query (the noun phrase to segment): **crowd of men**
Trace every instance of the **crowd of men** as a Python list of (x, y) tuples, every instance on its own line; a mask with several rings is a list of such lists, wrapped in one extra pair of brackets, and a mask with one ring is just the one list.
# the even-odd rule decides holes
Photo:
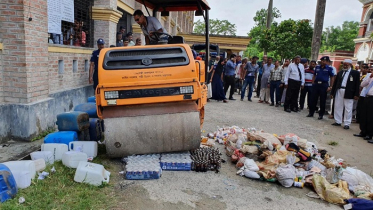
[[(368, 64), (363, 64), (362, 69), (355, 69), (351, 59), (345, 59), (339, 72), (331, 64), (330, 58), (327, 56), (322, 57), (318, 63), (296, 55), (292, 60), (286, 59), (282, 66), (279, 61), (265, 55), (261, 62), (257, 56), (253, 56), (250, 60), (233, 54), (225, 64), (223, 74), (225, 95), (230, 87), (228, 100), (233, 100), (234, 91), (239, 93), (242, 102), (247, 95), (247, 100), (251, 102), (256, 84), (256, 97), (259, 98), (259, 103), (268, 104), (270, 106), (283, 107), (285, 112), (298, 112), (306, 108), (308, 109), (308, 113), (307, 117), (314, 117), (314, 113), (318, 113), (318, 120), (322, 120), (325, 114), (330, 114), (329, 118), (335, 120), (333, 126), (343, 126), (344, 129), (349, 129), (353, 119), (359, 124), (361, 132), (353, 136), (365, 138), (369, 143), (373, 143), (373, 65), (370, 69)], [(213, 64), (211, 70), (215, 69)], [(217, 91), (212, 88), (212, 92)]]

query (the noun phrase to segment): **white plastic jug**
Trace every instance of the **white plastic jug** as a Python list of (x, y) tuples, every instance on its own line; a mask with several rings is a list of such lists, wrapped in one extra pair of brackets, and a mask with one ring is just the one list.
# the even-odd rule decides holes
[(62, 160), (62, 154), (68, 151), (68, 146), (66, 144), (56, 143), (49, 143), (47, 144), (42, 144), (41, 147), (41, 151), (50, 151), (52, 152), (54, 156), (54, 160), (56, 161), (58, 160)]
[(53, 164), (54, 162), (54, 156), (52, 152), (50, 151), (38, 151), (30, 153), (31, 159), (34, 160), (40, 159), (44, 159), (46, 164)]
[(12, 161), (1, 163), (7, 166), (10, 169), (12, 173), (14, 173), (18, 171), (26, 171), (30, 173), (31, 179), (34, 179), (36, 174), (35, 164), (34, 161), (30, 160), (24, 160), (20, 161)]
[(87, 154), (88, 157), (93, 157), (93, 158), (97, 156), (97, 142), (95, 141), (75, 141), (69, 143), (69, 150), (72, 151), (79, 151)]
[(34, 160), (35, 166), (35, 170), (38, 172), (42, 171), (46, 168), (46, 164), (44, 159), (36, 159), (38, 160)]
[(12, 171), (12, 173), (14, 177), (18, 188), (23, 189), (24, 189), (30, 186), (31, 184), (31, 176), (30, 171), (24, 170), (26, 171), (15, 170), (17, 171)]
[(68, 151), (70, 152), (65, 152), (62, 157), (62, 161), (63, 165), (64, 165), (70, 168), (77, 168), (79, 164), (80, 161), (85, 162), (87, 162), (88, 157), (86, 153), (79, 152), (73, 151)]
[(74, 178), (74, 181), (82, 183), (82, 182), (97, 186), (100, 186), (103, 182), (108, 183), (110, 178), (110, 172), (105, 170), (105, 169), (102, 165), (88, 162), (79, 162)]

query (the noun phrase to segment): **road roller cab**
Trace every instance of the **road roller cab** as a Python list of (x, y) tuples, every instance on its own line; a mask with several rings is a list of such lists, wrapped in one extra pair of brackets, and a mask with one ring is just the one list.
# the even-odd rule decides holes
[[(204, 119), (204, 107), (207, 102), (206, 69), (206, 61), (195, 60), (189, 45), (181, 43), (179, 44), (165, 44), (141, 46), (110, 48), (102, 49), (99, 56), (98, 77), (99, 83), (96, 90), (96, 100), (98, 116), (105, 121), (105, 141), (108, 157), (121, 157), (136, 154), (158, 153), (189, 150), (198, 148), (200, 144), (201, 129)], [(180, 11), (180, 9), (204, 11), (207, 17), (209, 8), (204, 0), (184, 0), (178, 1), (170, 0), (154, 1), (139, 1), (156, 11), (155, 3), (160, 2), (164, 5), (168, 2), (169, 7), (162, 7), (164, 11)]]

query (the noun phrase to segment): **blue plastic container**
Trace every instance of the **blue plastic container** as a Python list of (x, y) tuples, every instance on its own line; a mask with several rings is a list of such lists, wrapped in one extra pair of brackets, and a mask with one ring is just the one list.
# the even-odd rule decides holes
[(90, 125), (89, 130), (90, 140), (93, 141), (97, 141), (102, 139), (104, 130), (104, 121), (97, 118), (90, 118)]
[(68, 112), (57, 115), (57, 120), (56, 124), (58, 125), (58, 130), (61, 131), (76, 131), (76, 132), (84, 130), (89, 129), (89, 116), (86, 112), (74, 111), (72, 112)]
[(13, 175), (8, 167), (3, 164), (0, 164), (0, 202), (2, 203), (6, 201), (15, 197), (18, 191), (16, 182)]
[(91, 118), (98, 118), (97, 113), (97, 109), (96, 104), (92, 103), (85, 103), (77, 105), (74, 109), (74, 111), (79, 111), (88, 113), (90, 119)]
[(89, 96), (87, 102), (90, 103), (96, 103), (96, 99), (95, 96), (91, 96), (90, 98)]
[(44, 143), (46, 144), (51, 143), (62, 143), (68, 145), (69, 145), (70, 142), (74, 141), (78, 141), (78, 139), (77, 132), (73, 131), (61, 131), (53, 133), (47, 135), (44, 139)]

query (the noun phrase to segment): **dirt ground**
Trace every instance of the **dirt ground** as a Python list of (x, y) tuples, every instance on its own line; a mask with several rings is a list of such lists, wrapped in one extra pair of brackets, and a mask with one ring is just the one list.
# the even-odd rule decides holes
[[(306, 194), (312, 190), (308, 188), (301, 189), (297, 188), (285, 188), (277, 184), (252, 180), (237, 175), (234, 165), (229, 162), (223, 164), (220, 173), (210, 172), (205, 173), (164, 171), (162, 176), (159, 180), (139, 181), (126, 180), (118, 173), (122, 167), (120, 160), (110, 162), (115, 167), (111, 167), (112, 177), (111, 182), (115, 184), (115, 191), (113, 195), (118, 199), (117, 209), (251, 209), (313, 209), (341, 209), (340, 206), (330, 204), (320, 200), (307, 197)], [(206, 115), (204, 127), (204, 132), (214, 132), (218, 127), (235, 125), (246, 128), (254, 127), (270, 133), (283, 134), (292, 132), (315, 143), (320, 147), (326, 148), (329, 153), (347, 161), (351, 166), (355, 166), (371, 175), (373, 168), (372, 157), (373, 145), (359, 138), (353, 137), (353, 133), (359, 132), (357, 123), (352, 125), (350, 130), (345, 130), (341, 127), (331, 126), (333, 120), (325, 119), (320, 121), (315, 118), (306, 118), (307, 111), (296, 113), (285, 113), (281, 107), (276, 108), (263, 104), (259, 104), (255, 98), (253, 102), (243, 101), (230, 101), (226, 104), (213, 101), (206, 106)], [(329, 141), (338, 141), (338, 146), (328, 146)], [(223, 147), (218, 145), (223, 154), (223, 159), (229, 160), (223, 151)], [(240, 99), (236, 93), (235, 98)]]

